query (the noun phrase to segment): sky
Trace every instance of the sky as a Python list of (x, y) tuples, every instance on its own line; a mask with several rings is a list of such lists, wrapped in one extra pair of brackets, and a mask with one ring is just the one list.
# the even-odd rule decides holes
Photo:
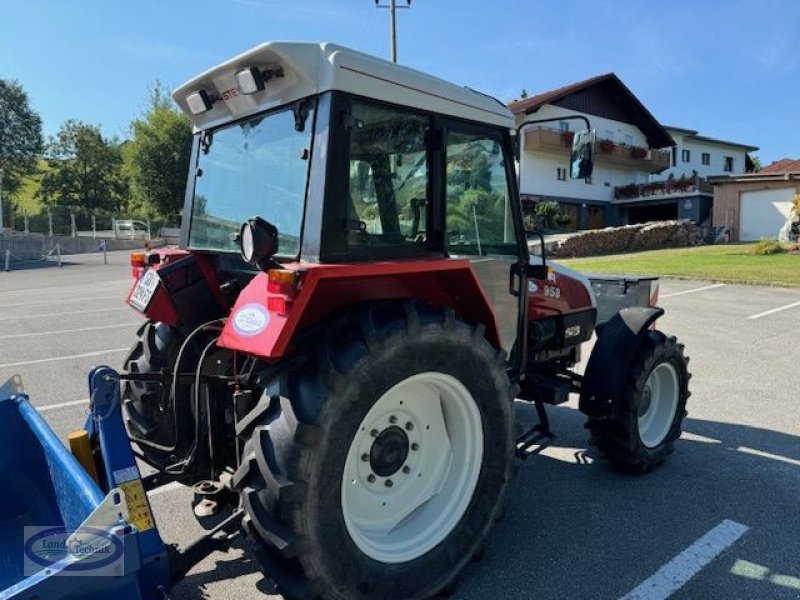
[[(398, 62), (509, 101), (518, 97), (523, 88), (535, 94), (602, 73), (614, 71), (662, 124), (698, 130), (704, 135), (760, 147), (757, 153), (763, 164), (785, 157), (800, 158), (800, 0), (414, 0), (410, 9), (398, 11)], [(105, 135), (126, 138), (130, 121), (145, 109), (148, 86), (158, 79), (172, 89), (202, 71), (266, 40), (330, 41), (389, 58), (388, 10), (375, 8), (374, 0), (40, 0), (0, 0), (0, 78), (18, 79), (29, 94), (32, 107), (43, 116), (45, 135), (53, 135), (65, 119), (73, 118), (101, 126)]]

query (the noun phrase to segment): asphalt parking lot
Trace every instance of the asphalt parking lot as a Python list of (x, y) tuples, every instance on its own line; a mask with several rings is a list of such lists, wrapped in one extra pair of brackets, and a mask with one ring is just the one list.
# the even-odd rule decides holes
[[(771, 288), (663, 280), (660, 304), (667, 310), (658, 327), (685, 342), (693, 377), (684, 434), (666, 465), (651, 474), (635, 477), (615, 471), (588, 450), (582, 415), (568, 405), (551, 410), (552, 427), (558, 436), (553, 446), (522, 464), (507, 501), (506, 518), (492, 529), (484, 559), (469, 566), (456, 589), (455, 598), (653, 598), (647, 591), (672, 586), (675, 598), (800, 598), (800, 349), (800, 289)], [(61, 438), (84, 422), (87, 405), (86, 375), (92, 365), (107, 364), (120, 369), (141, 317), (122, 303), (131, 281), (125, 254), (110, 253), (110, 265), (102, 265), (96, 255), (58, 269), (52, 266), (0, 273), (0, 383), (15, 373), (21, 374), (30, 398)], [(226, 554), (214, 554), (196, 567), (174, 591), (173, 598), (243, 598), (271, 590), (240, 547)], [(191, 513), (189, 489), (171, 485), (150, 496), (160, 529), (166, 541), (185, 543), (201, 532)], [(526, 405), (518, 405), (519, 418), (532, 421), (533, 411)]]

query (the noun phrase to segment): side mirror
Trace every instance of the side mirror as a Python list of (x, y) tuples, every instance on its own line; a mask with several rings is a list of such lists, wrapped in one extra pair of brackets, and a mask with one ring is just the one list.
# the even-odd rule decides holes
[(593, 168), (593, 161), (595, 138), (595, 130), (583, 130), (575, 133), (573, 140), (570, 161), (570, 179), (585, 179), (592, 176)]
[(253, 217), (244, 223), (241, 227), (239, 235), (240, 251), (242, 257), (245, 261), (258, 267), (262, 270), (268, 270), (271, 257), (277, 253), (278, 247), (278, 230), (274, 225), (259, 217)]

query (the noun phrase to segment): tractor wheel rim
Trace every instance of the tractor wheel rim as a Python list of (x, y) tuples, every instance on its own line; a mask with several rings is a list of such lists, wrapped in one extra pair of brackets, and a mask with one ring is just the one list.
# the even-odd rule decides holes
[(410, 561), (428, 552), (447, 537), (460, 521), (471, 501), (483, 461), (483, 426), (480, 412), (471, 393), (455, 377), (437, 372), (416, 374), (396, 384), (378, 399), (362, 421), (350, 446), (344, 465), (341, 488), (342, 513), (348, 533), (359, 549), (372, 559), (386, 563), (400, 563)]
[(647, 398), (646, 407), (638, 417), (639, 436), (643, 444), (649, 448), (654, 448), (662, 443), (672, 428), (678, 404), (679, 394), (678, 374), (674, 366), (668, 362), (662, 362), (653, 369), (646, 380), (642, 399)]

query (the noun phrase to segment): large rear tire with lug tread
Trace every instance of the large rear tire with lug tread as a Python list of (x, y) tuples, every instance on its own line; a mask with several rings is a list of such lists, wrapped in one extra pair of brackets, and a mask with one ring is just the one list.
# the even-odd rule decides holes
[[(143, 440), (155, 445), (167, 447), (173, 445), (176, 437), (176, 428), (171, 380), (163, 381), (123, 380), (121, 398), (127, 414), (127, 427), (131, 441)], [(161, 322), (147, 321), (137, 331), (138, 340), (131, 349), (124, 363), (124, 371), (128, 373), (161, 375), (173, 373), (178, 353), (184, 338), (177, 330)], [(153, 465), (162, 468), (176, 462), (186, 451), (185, 446), (167, 451), (145, 444), (138, 444), (145, 458)], [(192, 383), (179, 382), (175, 394), (180, 402), (188, 403), (191, 397)], [(185, 369), (189, 370), (196, 366), (197, 358), (195, 350), (191, 347), (183, 360)]]
[(371, 306), (332, 325), (324, 335), (306, 346), (307, 365), (287, 377), (288, 397), (276, 397), (244, 446), (242, 464), (233, 478), (247, 513), (243, 523), (257, 554), (286, 597), (338, 599), (367, 598), (398, 599), (425, 598), (447, 591), (481, 546), (502, 506), (514, 447), (512, 390), (506, 372), (505, 355), (486, 342), (483, 326), (474, 327), (455, 319), (453, 312), (434, 311), (411, 303)]
[(586, 425), (591, 435), (590, 443), (596, 446), (604, 456), (623, 469), (638, 472), (645, 472), (661, 465), (667, 456), (673, 452), (675, 442), (681, 434), (681, 425), (686, 413), (686, 404), (689, 396), (688, 383), (690, 376), (687, 369), (688, 359), (684, 354), (684, 346), (678, 342), (674, 336), (666, 336), (658, 331), (650, 331), (634, 355), (623, 393), (613, 418), (603, 420), (590, 418)]
[[(169, 409), (168, 388), (157, 382), (134, 380), (124, 380), (122, 387), (122, 399), (128, 414), (128, 423), (132, 434), (162, 445), (169, 445), (174, 438), (175, 428)], [(159, 374), (172, 367), (180, 343), (177, 333), (164, 323), (146, 321), (137, 332), (138, 339), (131, 349), (124, 363), (124, 371), (135, 374)]]

